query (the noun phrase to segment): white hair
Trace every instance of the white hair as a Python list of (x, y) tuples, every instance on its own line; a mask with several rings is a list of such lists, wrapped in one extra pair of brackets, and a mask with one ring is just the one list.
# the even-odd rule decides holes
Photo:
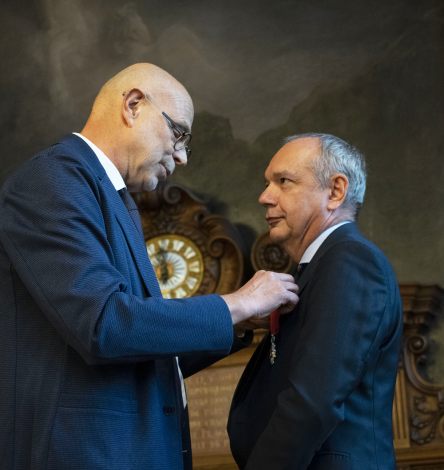
[(366, 187), (366, 165), (364, 157), (351, 145), (339, 138), (328, 134), (310, 133), (291, 136), (284, 139), (284, 145), (298, 139), (310, 137), (314, 137), (319, 139), (320, 154), (312, 162), (312, 169), (322, 189), (328, 188), (330, 183), (330, 176), (337, 174), (342, 174), (346, 176), (349, 182), (348, 191), (343, 206), (351, 211), (354, 218), (356, 218), (363, 201)]

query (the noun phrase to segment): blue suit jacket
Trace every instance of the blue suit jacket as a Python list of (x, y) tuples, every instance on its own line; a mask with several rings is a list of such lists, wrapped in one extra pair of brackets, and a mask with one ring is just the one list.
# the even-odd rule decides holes
[[(217, 295), (178, 300), (163, 300), (144, 244), (119, 196), (94, 153), (82, 139), (72, 135), (52, 147), (34, 156), (5, 183), (0, 196), (0, 452), (2, 469), (65, 470), (117, 469), (122, 470), (150, 469), (169, 470), (183, 468), (180, 421), (181, 401), (175, 356), (179, 356), (181, 368), (185, 377), (228, 353), (233, 343), (232, 321), (226, 303)], [(205, 359), (192, 353), (207, 352)]]
[(232, 452), (241, 470), (394, 470), (395, 464), (392, 435), (392, 407), (402, 331), (402, 306), (397, 283), (389, 262), (379, 249), (362, 237), (354, 224), (347, 224), (338, 228), (324, 241), (298, 281), (300, 300), (294, 312), (280, 317), (280, 331), (276, 338), (277, 357), (273, 366), (269, 363), (270, 337), (265, 337), (247, 366), (234, 395), (228, 426)]

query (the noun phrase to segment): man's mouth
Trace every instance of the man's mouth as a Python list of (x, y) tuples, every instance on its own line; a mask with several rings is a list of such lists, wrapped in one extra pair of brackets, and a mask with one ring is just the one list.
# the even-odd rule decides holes
[(166, 175), (166, 177), (170, 176), (172, 172), (166, 165), (162, 164), (161, 164), (165, 171)]
[(283, 219), (283, 217), (268, 217), (267, 215), (266, 219), (270, 227), (271, 226), (276, 224)]

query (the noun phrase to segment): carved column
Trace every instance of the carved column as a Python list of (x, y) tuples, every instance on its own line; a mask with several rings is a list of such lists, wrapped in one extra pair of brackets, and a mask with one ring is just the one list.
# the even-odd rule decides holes
[[(403, 348), (398, 375), (398, 381), (394, 405), (394, 442), (396, 451), (397, 461), (404, 468), (430, 470), (444, 469), (444, 384), (434, 384), (429, 382), (421, 375), (419, 368), (426, 363), (429, 344), (427, 333), (432, 322), (439, 311), (444, 297), (444, 290), (435, 285), (425, 286), (414, 284), (402, 284), (400, 288), (403, 304), (404, 323), (403, 340)], [(406, 426), (408, 426), (408, 435), (406, 436)]]

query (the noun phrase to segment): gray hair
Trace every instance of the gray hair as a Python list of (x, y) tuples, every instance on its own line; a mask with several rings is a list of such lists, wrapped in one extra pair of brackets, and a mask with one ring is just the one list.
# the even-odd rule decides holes
[(347, 194), (343, 204), (343, 207), (351, 211), (354, 218), (357, 218), (358, 213), (363, 201), (366, 187), (366, 166), (364, 157), (351, 145), (339, 138), (328, 134), (310, 133), (291, 136), (284, 139), (284, 145), (298, 139), (310, 137), (314, 137), (319, 139), (320, 153), (312, 162), (312, 169), (322, 189), (328, 188), (330, 183), (330, 177), (335, 174), (342, 174), (346, 176), (349, 182)]

